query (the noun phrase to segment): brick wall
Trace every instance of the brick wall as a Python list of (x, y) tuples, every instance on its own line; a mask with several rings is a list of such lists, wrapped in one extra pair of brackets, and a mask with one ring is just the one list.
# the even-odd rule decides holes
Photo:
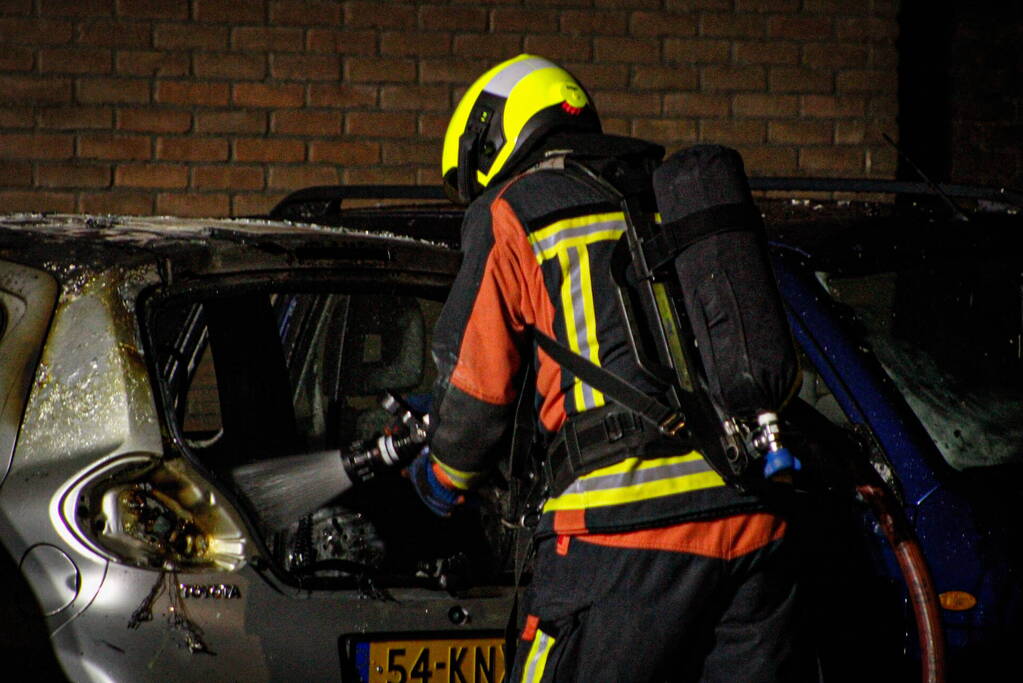
[(648, 137), (673, 150), (701, 140), (738, 146), (753, 175), (894, 176), (895, 159), (880, 133), (896, 134), (896, 0), (433, 0), (429, 2), (305, 0), (0, 0), (0, 211), (41, 210), (222, 216), (263, 213), (287, 192), (307, 185), (339, 183), (437, 183), (440, 142), (449, 112), (466, 85), (495, 62), (526, 50), (564, 63), (588, 86), (609, 131)]

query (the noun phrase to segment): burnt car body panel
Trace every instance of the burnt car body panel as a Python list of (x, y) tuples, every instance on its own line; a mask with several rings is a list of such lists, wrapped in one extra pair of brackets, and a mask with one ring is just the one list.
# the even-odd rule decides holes
[[(457, 272), (461, 209), (445, 204), (437, 188), (369, 188), (310, 188), (284, 200), (268, 221), (25, 215), (0, 217), (0, 352), (0, 466), (6, 474), (0, 489), (0, 540), (32, 591), (52, 647), (66, 674), (74, 680), (164, 680), (179, 673), (216, 680), (353, 679), (352, 644), (363, 636), (493, 634), (504, 627), (515, 580), (508, 562), (526, 534), (494, 541), (475, 517), (457, 532), (482, 539), (499, 566), (492, 571), (448, 566), (424, 549), (453, 530), (430, 522), (402, 530), (402, 520), (426, 516), (400, 482), (382, 482), (314, 522), (339, 526), (351, 543), (376, 543), (371, 527), (397, 550), (373, 571), (343, 558), (328, 558), (326, 570), (303, 568), (290, 544), (299, 532), (269, 532), (230, 481), (229, 470), (209, 460), (202, 439), (184, 429), (181, 394), (198, 373), (217, 302), (255, 301), (282, 337), (285, 370), (296, 396), (318, 367), (308, 348), (316, 335), (299, 330), (300, 317), (283, 315), (282, 305), (302, 298), (298, 311), (321, 310), (322, 295), (354, 297), (382, 294), (439, 301)], [(952, 467), (856, 325), (848, 306), (836, 300), (820, 273), (868, 274), (889, 269), (891, 238), (911, 224), (915, 233), (958, 228), (954, 214), (927, 187), (839, 181), (753, 179), (771, 236), (775, 268), (795, 337), (806, 359), (802, 406), (812, 406), (811, 420), (792, 415), (792, 427), (827, 446), (806, 454), (817, 497), (812, 510), (832, 516), (805, 532), (817, 546), (806, 571), (828, 611), (816, 625), (848, 640), (820, 644), (826, 680), (842, 678), (841, 669), (899, 681), (916, 666), (914, 628), (898, 566), (866, 507), (855, 499), (845, 463), (829, 463), (827, 455), (862, 459), (889, 483), (923, 545), (939, 591), (968, 590), (979, 600), (974, 609), (942, 612), (951, 658), (964, 674), (997, 669), (997, 648), (1019, 635), (1019, 556), (1007, 551), (1021, 536), (1001, 518), (1021, 494), (1016, 469), (998, 477), (1004, 504), (981, 506), (993, 485), (984, 467)], [(132, 493), (158, 507), (138, 481), (169, 481), (189, 495), (176, 511), (208, 526), (215, 568), (204, 566), (148, 567), (144, 558), (125, 561), (86, 521), (115, 502), (106, 489)], [(968, 198), (972, 232), (1011, 230), (1019, 222), (1013, 193), (944, 187), (957, 202)], [(775, 193), (822, 191), (893, 193), (899, 201), (795, 200)], [(165, 335), (160, 321), (179, 312), (195, 325), (195, 334)], [(897, 241), (895, 252), (912, 256), (919, 243)], [(497, 516), (516, 521), (506, 508)]]

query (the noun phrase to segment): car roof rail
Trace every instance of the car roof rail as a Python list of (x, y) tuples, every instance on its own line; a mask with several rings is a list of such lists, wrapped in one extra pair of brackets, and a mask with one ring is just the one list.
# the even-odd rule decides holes
[[(925, 182), (878, 179), (852, 178), (781, 177), (751, 177), (750, 188), (757, 191), (794, 191), (817, 192), (868, 193), (906, 195), (923, 195), (936, 196), (935, 190)], [(937, 186), (946, 196), (1009, 204), (1023, 209), (1023, 193), (1005, 188), (971, 185), (938, 183)]]
[(449, 201), (441, 186), (411, 185), (330, 185), (310, 187), (298, 190), (284, 197), (269, 213), (269, 218), (280, 219), (311, 218), (340, 213), (342, 204), (346, 200), (408, 200), (425, 201), (443, 200)]

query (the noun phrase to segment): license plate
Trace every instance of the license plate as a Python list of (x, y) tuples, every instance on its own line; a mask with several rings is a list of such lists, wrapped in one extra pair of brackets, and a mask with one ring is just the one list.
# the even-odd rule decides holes
[(496, 636), (450, 638), (425, 638), (358, 640), (350, 643), (354, 667), (363, 683), (501, 683), (504, 675), (504, 638)]

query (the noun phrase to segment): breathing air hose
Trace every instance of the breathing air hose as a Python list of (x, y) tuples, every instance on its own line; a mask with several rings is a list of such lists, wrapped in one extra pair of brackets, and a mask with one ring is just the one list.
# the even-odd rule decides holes
[(945, 683), (945, 666), (944, 635), (940, 618), (938, 597), (919, 541), (913, 533), (906, 518), (885, 486), (874, 484), (861, 484), (855, 489), (873, 511), (895, 555), (905, 582), (913, 609), (918, 632), (921, 655), (921, 682), (926, 683)]

